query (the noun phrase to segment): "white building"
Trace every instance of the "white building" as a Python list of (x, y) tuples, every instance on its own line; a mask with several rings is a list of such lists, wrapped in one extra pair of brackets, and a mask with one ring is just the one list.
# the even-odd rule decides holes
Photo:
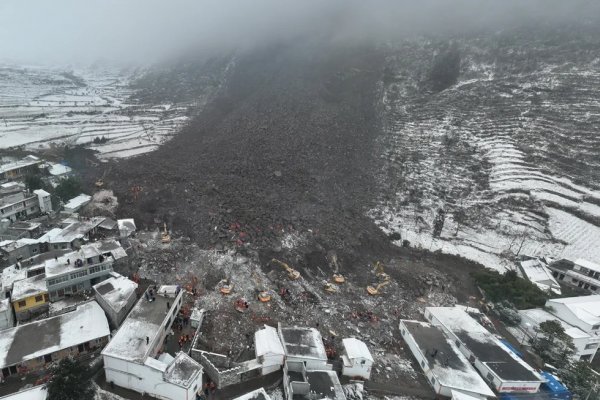
[[(569, 298), (551, 299), (546, 302), (546, 306), (551, 313), (563, 321), (582, 330), (593, 338), (598, 338), (600, 335), (600, 295), (589, 295), (591, 296), (573, 297)], [(591, 361), (587, 355), (580, 358), (585, 361)], [(593, 343), (591, 341), (589, 351), (593, 350)]]
[(14, 325), (14, 319), (13, 310), (9, 299), (8, 298), (0, 300), (0, 331), (8, 328), (12, 328)]
[(118, 221), (117, 219), (118, 228), (120, 237), (124, 238), (130, 236), (137, 230), (134, 219), (119, 219)]
[(47, 400), (47, 389), (45, 385), (36, 386), (28, 389), (25, 389), (15, 393), (1, 397), (0, 396), (0, 400)]
[(453, 341), (444, 334), (441, 329), (425, 322), (405, 320), (400, 320), (400, 333), (420, 366), (436, 394), (452, 398), (454, 394), (458, 393), (470, 396), (480, 400), (490, 397), (494, 397), (494, 393), (465, 357), (458, 349)]
[(328, 369), (327, 364), (328, 359), (326, 353), (321, 334), (315, 328), (305, 327), (283, 327), (278, 323), (278, 333), (284, 348), (287, 364), (304, 364), (307, 370), (311, 370)]
[(259, 389), (255, 390), (254, 390), (241, 396), (235, 398), (232, 400), (271, 400), (271, 398), (266, 392), (263, 387)]
[(280, 340), (276, 329), (273, 327), (265, 325), (262, 329), (256, 331), (254, 337), (256, 358), (262, 365), (261, 373), (264, 375), (280, 370), (284, 363), (285, 353), (283, 346)]
[(0, 218), (4, 219), (8, 219), (13, 222), (31, 217), (40, 213), (40, 208), (37, 196), (26, 191), (22, 191), (4, 196), (0, 200)]
[(434, 325), (440, 327), (449, 338), (454, 341), (456, 345), (462, 353), (475, 367), (484, 378), (488, 382), (500, 393), (537, 393), (544, 379), (530, 366), (514, 353), (474, 319), (462, 307), (427, 307), (425, 311), (425, 318)]
[(354, 378), (358, 378), (366, 380), (370, 378), (371, 369), (374, 361), (372, 356), (368, 348), (364, 342), (354, 338), (343, 338), (344, 353), (342, 356), (343, 366), (342, 375)]
[(529, 260), (521, 261), (519, 264), (524, 277), (533, 283), (544, 292), (552, 292), (558, 295), (562, 294), (561, 293), (560, 285), (553, 276), (552, 271), (543, 263), (538, 259), (531, 259)]
[(95, 351), (106, 344), (110, 335), (108, 323), (103, 311), (96, 302), (90, 301), (79, 306), (73, 311), (49, 318), (17, 326), (3, 331), (0, 335), (0, 368), (4, 377), (12, 375), (18, 375), (44, 368), (49, 364), (67, 357), (75, 357)]
[(39, 204), (40, 210), (43, 213), (50, 213), (53, 211), (52, 206), (51, 197), (50, 193), (49, 193), (42, 189), (38, 189), (33, 191), (34, 194), (37, 195)]
[(560, 322), (565, 332), (572, 340), (575, 347), (575, 352), (574, 356), (575, 360), (590, 361), (593, 359), (600, 344), (600, 335), (589, 334), (574, 326), (560, 319), (554, 315), (542, 309), (530, 309), (528, 310), (520, 310), (519, 314), (521, 317), (520, 327), (527, 335), (530, 338), (536, 337), (538, 333), (536, 330), (543, 321), (554, 320)]
[(122, 322), (134, 305), (136, 301), (136, 291), (138, 284), (123, 276), (113, 271), (107, 280), (93, 286), (96, 300), (106, 313), (109, 320), (114, 327), (119, 327)]
[(85, 205), (89, 204), (91, 200), (91, 196), (85, 194), (81, 194), (69, 200), (63, 207), (65, 212), (70, 213), (75, 213), (85, 206)]
[(202, 366), (187, 355), (180, 352), (175, 357), (163, 352), (165, 340), (171, 329), (172, 324), (181, 308), (183, 292), (174, 286), (162, 286), (157, 289), (150, 287), (134, 307), (113, 338), (103, 351), (104, 367), (107, 381), (122, 387), (163, 399), (180, 400), (195, 400), (196, 396), (202, 389)]
[(549, 264), (549, 267), (552, 271), (554, 277), (560, 282), (570, 286), (586, 290), (592, 293), (600, 293), (600, 266), (596, 263), (583, 259), (578, 259), (574, 261), (567, 259), (563, 259)]

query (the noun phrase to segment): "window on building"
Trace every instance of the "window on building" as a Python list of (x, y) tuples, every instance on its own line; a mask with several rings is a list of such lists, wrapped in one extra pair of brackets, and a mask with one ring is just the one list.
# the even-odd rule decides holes
[(592, 330), (596, 330), (600, 329), (600, 325), (594, 325), (593, 327), (592, 325)]
[(420, 364), (421, 364), (422, 368), (426, 367), (425, 366), (425, 364), (423, 360), (422, 360)]
[(493, 375), (490, 373), (488, 373), (486, 377), (488, 381), (493, 382)]
[(430, 379), (432, 384), (435, 384), (435, 380), (436, 381), (434, 377), (432, 376)]
[(593, 349), (597, 347), (598, 347), (598, 343), (590, 343), (585, 346), (586, 351), (588, 349)]
[(25, 307), (26, 305), (26, 301), (24, 300), (20, 301), (18, 303), (19, 308), (20, 307)]
[(405, 334), (405, 330), (403, 329), (401, 329), (401, 335), (404, 336)]
[(41, 302), (43, 301), (43, 297), (42, 295), (39, 295), (35, 296), (35, 301), (37, 302)]
[(33, 248), (32, 251), (32, 253), (37, 253), (38, 250), (35, 248)]
[(458, 340), (456, 340), (455, 343), (457, 347), (460, 347), (460, 341)]
[(49, 296), (47, 292), (45, 295), (44, 293), (44, 298), (45, 302), (48, 302), (49, 300)]

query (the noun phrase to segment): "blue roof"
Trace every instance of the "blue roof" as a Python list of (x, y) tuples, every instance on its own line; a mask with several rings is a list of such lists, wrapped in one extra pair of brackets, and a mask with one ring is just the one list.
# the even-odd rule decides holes
[(550, 373), (545, 371), (541, 371), (541, 375), (546, 379), (546, 383), (544, 383), (544, 387), (549, 391), (553, 393), (557, 393), (568, 392), (568, 390), (555, 376)]

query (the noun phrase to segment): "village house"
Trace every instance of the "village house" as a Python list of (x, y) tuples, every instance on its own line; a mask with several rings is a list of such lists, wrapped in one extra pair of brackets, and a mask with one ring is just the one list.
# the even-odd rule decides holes
[(71, 199), (65, 204), (64, 204), (63, 208), (66, 213), (75, 213), (85, 206), (91, 202), (91, 196), (85, 194), (81, 194)]
[(116, 272), (112, 272), (107, 280), (93, 286), (93, 288), (96, 300), (105, 312), (113, 328), (118, 328), (129, 312), (135, 304), (137, 298), (136, 296), (137, 284), (126, 277), (122, 276)]
[(552, 299), (547, 300), (545, 307), (552, 314), (561, 320), (579, 329), (587, 334), (591, 337), (589, 342), (584, 348), (589, 352), (579, 357), (583, 361), (591, 361), (593, 358), (598, 348), (598, 344), (597, 339), (600, 338), (600, 295), (591, 295), (588, 296)]
[(280, 370), (284, 363), (285, 353), (277, 332), (277, 329), (273, 327), (265, 325), (263, 328), (256, 331), (254, 337), (256, 359), (261, 363), (261, 374), (266, 375)]
[(22, 322), (48, 311), (49, 301), (48, 291), (46, 285), (46, 279), (44, 273), (43, 274), (27, 278), (14, 282), (11, 296), (11, 300), (17, 321)]
[(567, 259), (563, 259), (550, 263), (548, 266), (554, 276), (559, 282), (569, 286), (582, 289), (594, 293), (600, 293), (600, 266), (596, 263), (583, 259), (578, 259), (574, 261)]
[(436, 394), (450, 398), (456, 398), (463, 394), (475, 399), (483, 400), (495, 396), (493, 392), (482, 378), (456, 346), (439, 328), (425, 322), (406, 320), (401, 320), (399, 325), (402, 337), (415, 358)]
[(481, 325), (462, 308), (463, 307), (427, 307), (425, 311), (425, 318), (433, 325), (439, 327), (455, 343), (457, 347), (487, 382), (499, 393), (537, 393), (544, 380), (536, 371)]
[(327, 369), (327, 365), (328, 359), (321, 335), (317, 329), (310, 327), (284, 327), (278, 323), (278, 333), (284, 349), (287, 364), (303, 364), (309, 370)]
[(24, 238), (35, 239), (41, 235), (41, 229), (42, 223), (38, 222), (28, 221), (21, 221), (15, 222), (11, 224), (9, 220), (5, 220), (9, 223), (0, 235), (3, 240), (15, 240)]
[(51, 213), (53, 210), (50, 193), (42, 189), (38, 189), (33, 191), (33, 192), (38, 198), (41, 213), (48, 214), (46, 213)]
[(22, 159), (0, 165), (0, 182), (14, 180), (25, 177), (25, 176), (39, 173), (39, 168), (43, 161), (37, 157), (32, 155), (28, 155)]
[(41, 250), (38, 240), (26, 238), (15, 240), (7, 240), (0, 242), (0, 267), (5, 267), (30, 258), (39, 254), (40, 254)]
[(9, 299), (5, 297), (5, 299), (0, 300), (0, 330), (11, 328), (14, 326), (14, 318), (13, 309)]
[(542, 322), (551, 320), (559, 322), (562, 326), (566, 335), (571, 338), (575, 347), (574, 360), (589, 361), (593, 359), (600, 344), (600, 336), (595, 334), (589, 334), (583, 331), (579, 328), (564, 321), (544, 309), (530, 309), (528, 310), (520, 310), (519, 313), (521, 317), (520, 327), (529, 338), (534, 338), (539, 334), (537, 330)]
[(93, 217), (80, 219), (70, 218), (66, 219), (61, 223), (62, 227), (52, 229), (37, 240), (41, 243), (45, 243), (46, 247), (45, 251), (64, 249), (77, 249), (94, 237), (100, 224), (107, 218), (103, 217)]
[(519, 262), (520, 269), (524, 277), (545, 292), (551, 292), (558, 295), (561, 295), (561, 289), (559, 284), (556, 280), (551, 271), (546, 265), (546, 264), (539, 259), (530, 259)]
[(342, 358), (343, 366), (342, 375), (355, 379), (369, 380), (371, 371), (374, 360), (368, 348), (364, 342), (354, 338), (345, 338), (342, 340), (344, 351)]
[(284, 391), (287, 400), (310, 400), (317, 399), (340, 400), (347, 400), (336, 372), (329, 369), (310, 370), (303, 364), (290, 366), (286, 361), (284, 368), (283, 381)]
[(0, 218), (7, 219), (13, 222), (25, 219), (30, 218), (40, 213), (40, 204), (37, 195), (32, 194), (25, 190), (3, 196), (0, 200)]
[(108, 323), (103, 311), (94, 300), (79, 306), (73, 311), (54, 317), (21, 325), (1, 332), (0, 343), (0, 368), (4, 377), (23, 374), (45, 368), (49, 364), (70, 356), (74, 357), (95, 351), (103, 347), (108, 341), (110, 334)]
[(196, 400), (196, 395), (202, 391), (202, 366), (182, 351), (174, 357), (164, 351), (164, 343), (181, 308), (183, 292), (176, 286), (149, 287), (143, 297), (138, 301), (113, 338), (102, 352), (106, 380), (118, 386), (163, 399), (182, 400)]

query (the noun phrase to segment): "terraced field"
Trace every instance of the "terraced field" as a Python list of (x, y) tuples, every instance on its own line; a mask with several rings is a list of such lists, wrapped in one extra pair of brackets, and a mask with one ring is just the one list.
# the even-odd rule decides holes
[[(98, 151), (101, 158), (116, 158), (127, 157), (155, 150), (158, 146), (171, 138), (188, 120), (190, 112), (200, 110), (212, 92), (208, 89), (204, 96), (199, 96), (192, 101), (178, 102), (165, 100), (145, 102), (138, 99), (138, 92), (142, 89), (132, 88), (132, 82), (144, 73), (106, 68), (95, 68), (75, 70), (38, 67), (7, 67), (0, 67), (0, 147), (5, 148), (20, 146), (31, 149), (47, 148), (56, 145), (83, 145)], [(102, 138), (107, 140), (100, 142), (96, 139)]]
[[(458, 83), (439, 93), (426, 92), (421, 85), (436, 45), (429, 42), (407, 42), (394, 49), (386, 64), (386, 75), (382, 84), (381, 108), (384, 124), (384, 134), (379, 142), (384, 168), (380, 176), (381, 185), (385, 188), (378, 205), (368, 213), (385, 232), (396, 232), (416, 246), (461, 255), (497, 269), (511, 268), (514, 256), (521, 254), (563, 257), (600, 258), (600, 103), (600, 62), (597, 36), (533, 37), (513, 41), (499, 34), (487, 39), (462, 40), (459, 46), (462, 54), (461, 75)], [(433, 237), (434, 219), (440, 214), (446, 217), (440, 237)]]

